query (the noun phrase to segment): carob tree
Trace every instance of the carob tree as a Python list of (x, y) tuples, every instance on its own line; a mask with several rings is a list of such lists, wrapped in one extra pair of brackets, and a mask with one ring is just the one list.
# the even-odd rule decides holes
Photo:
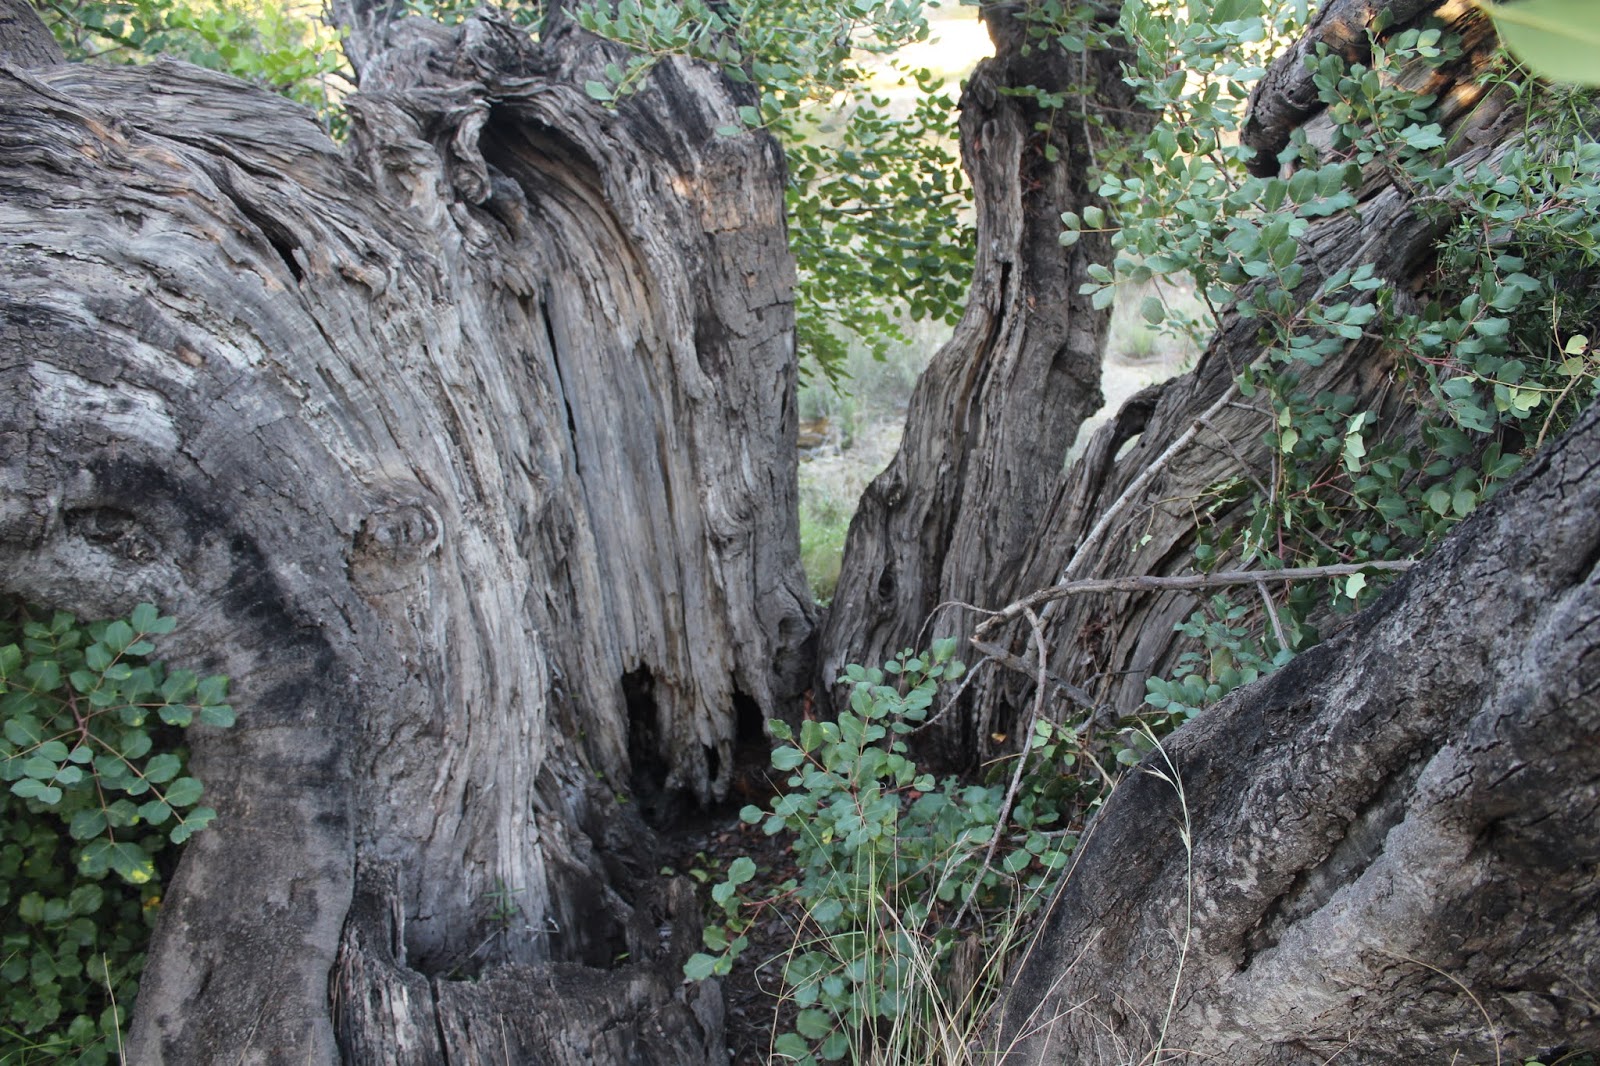
[[(1097, 202), (1088, 180), (1093, 155), (1111, 127), (1128, 136), (1150, 126), (1119, 74), (1128, 53), (1111, 48), (1076, 56), (1031, 39), (1019, 5), (993, 4), (981, 8), (997, 52), (976, 67), (961, 96), (960, 144), (971, 180), (978, 224), (974, 279), (963, 316), (913, 391), (902, 444), (887, 469), (868, 486), (850, 527), (837, 590), (819, 637), (819, 689), (826, 693), (846, 662), (878, 663), (925, 638), (923, 625), (946, 600), (987, 606), (1007, 600), (1024, 579), (1022, 570), (1079, 428), (1102, 404), (1099, 366), (1110, 314), (1080, 292), (1092, 266), (1110, 259), (1108, 237), (1092, 234), (1068, 250), (1060, 244), (1061, 216)], [(956, 725), (938, 741), (951, 759), (974, 750), (971, 729)], [(940, 632), (960, 632), (964, 615), (943, 614)], [(1039, 92), (1067, 95), (1067, 108), (1045, 108)], [(1114, 9), (1099, 18), (1115, 23)]]
[[(1600, 1040), (1600, 1011), (1585, 975), (1594, 972), (1600, 840), (1591, 820), (1600, 792), (1585, 755), (1600, 728), (1593, 652), (1595, 545), (1592, 516), (1597, 440), (1594, 414), (1336, 639), (1244, 690), (1153, 751), (1092, 823), (1006, 1003), (996, 1049), (1018, 1062), (1226, 1061), (1232, 1063), (1467, 1061), (1546, 1053)], [(916, 643), (922, 628), (968, 636), (976, 628), (977, 654), (1017, 668), (980, 673), (947, 715), (959, 761), (1004, 755), (1032, 734), (1022, 727), (1043, 683), (1045, 714), (1086, 734), (1137, 715), (1149, 680), (1167, 675), (1188, 647), (1174, 625), (1189, 616), (1204, 592), (1147, 586), (1091, 596), (1029, 596), (1057, 585), (1092, 578), (1157, 578), (1239, 561), (1250, 486), (1280, 482), (1286, 464), (1346, 465), (1338, 446), (1308, 459), (1275, 427), (1284, 416), (1241, 372), (1268, 368), (1319, 324), (1299, 312), (1309, 305), (1348, 300), (1348, 279), (1374, 278), (1387, 289), (1380, 315), (1406, 316), (1461, 280), (1440, 275), (1437, 244), (1455, 222), (1455, 187), (1411, 181), (1398, 152), (1376, 152), (1347, 171), (1348, 207), (1309, 213), (1289, 260), (1279, 322), (1232, 307), (1193, 372), (1137, 396), (1088, 442), (1083, 459), (1059, 475), (1060, 438), (1034, 438), (1009, 461), (1034, 476), (1015, 511), (964, 460), (970, 426), (1017, 417), (1004, 393), (960, 385), (989, 379), (992, 338), (961, 329), (938, 357), (914, 400), (901, 453), (867, 492), (823, 639), (823, 681), (858, 646), (879, 652)], [(1459, 42), (1454, 55), (1382, 71), (1421, 113), (1417, 123), (1438, 123), (1424, 142), (1462, 183), (1494, 173), (1541, 137), (1541, 120), (1480, 76), (1494, 46), (1485, 18), (1462, 4), (1332, 0), (1276, 62), (1253, 95), (1245, 142), (1257, 150), (1256, 169), (1285, 177), (1306, 157), (1290, 143), (1357, 154), (1326, 103), (1328, 56), (1343, 68), (1373, 62), (1374, 46), (1419, 25)], [(1344, 414), (1373, 411), (1380, 436), (1414, 444), (1422, 438), (1419, 413), (1397, 385), (1402, 347), (1375, 325), (1296, 365), (1296, 387), (1305, 397), (1345, 396)], [(993, 519), (993, 541), (949, 533), (969, 514)], [(1533, 435), (1502, 431), (1494, 454), (1533, 445)], [(983, 272), (964, 328), (983, 316)], [(934, 608), (955, 600), (999, 615)], [(984, 159), (968, 137), (968, 162), (981, 176)], [(1329, 278), (1347, 286), (1338, 298), (1323, 291)], [(1341, 624), (1325, 612), (1311, 617), (1327, 629)], [(1454, 458), (1485, 461), (1482, 445)]]
[[(302, 110), (240, 83), (175, 63), (99, 71), (53, 63), (16, 0), (3, 0), (0, 308), (0, 546), (6, 594), (95, 615), (150, 598), (184, 619), (172, 655), (235, 676), (239, 726), (195, 743), (221, 821), (192, 844), (172, 884), (134, 1021), (133, 1061), (720, 1061), (720, 1004), (714, 987), (682, 986), (677, 968), (696, 936), (691, 894), (657, 879), (649, 826), (726, 788), (737, 746), (794, 703), (811, 678), (811, 610), (796, 561), (792, 310), (777, 147), (762, 135), (716, 136), (747, 100), (709, 68), (669, 60), (613, 111), (583, 93), (616, 55), (554, 12), (538, 40), (484, 16), (447, 29), (376, 4), (343, 9), (363, 90), (351, 100), (352, 144), (337, 151)], [(1192, 856), (1172, 826), (1174, 789), (1146, 775), (1114, 800), (1084, 848), (1010, 1002), (1003, 1039), (1014, 1054), (1121, 1062), (1163, 1044), (1243, 1062), (1380, 1061), (1447, 1048), (1482, 1055), (1471, 988), (1510, 1050), (1593, 1039), (1594, 788), (1583, 761), (1593, 737), (1591, 420), (1343, 637), (1170, 742), (1168, 776), (1184, 786)], [(1193, 374), (1131, 403), (1065, 476), (1057, 472), (1093, 397), (1103, 319), (1078, 290), (1104, 244), (1058, 245), (1059, 216), (1090, 204), (1082, 130), (1041, 120), (1028, 85), (1086, 90), (1093, 106), (1127, 115), (1111, 53), (1058, 70), (1048, 51), (1023, 55), (1011, 5), (990, 7), (1000, 52), (969, 86), (962, 139), (980, 205), (974, 305), (916, 395), (902, 455), (867, 495), (821, 650), (824, 672), (913, 643), (929, 609), (949, 598), (995, 607), (1061, 578), (1178, 571), (1194, 555), (1196, 494), (1264, 460), (1259, 411), (1229, 401), (1235, 375), (1262, 347), (1258, 324), (1231, 316)], [(1171, 627), (1193, 600), (1139, 593), (1063, 604), (1046, 621), (1056, 676), (1100, 682), (1091, 702), (1125, 708), (1177, 654)], [(1423, 278), (1442, 222), (1380, 166), (1362, 177), (1361, 207), (1312, 226), (1299, 255), (1306, 287), (1358, 261), (1397, 281)], [(1464, 77), (1487, 34), (1467, 20), (1467, 65), (1426, 74), (1458, 159), (1494, 161), (1522, 131)], [(1012, 732), (1030, 682), (987, 673), (970, 691), (945, 750), (957, 758)], [(1292, 57), (1264, 83), (1251, 132), (1267, 154), (1325, 120)], [(1436, 4), (1334, 0), (1312, 37), (1356, 59), (1380, 10), (1402, 25)], [(1307, 378), (1375, 402), (1388, 372), (1383, 346), (1360, 337)], [(1508, 560), (1489, 547), (1525, 515), (1535, 531)], [(1446, 915), (1449, 907), (1499, 923), (1490, 938)], [(1494, 625), (1531, 630), (1511, 649)]]

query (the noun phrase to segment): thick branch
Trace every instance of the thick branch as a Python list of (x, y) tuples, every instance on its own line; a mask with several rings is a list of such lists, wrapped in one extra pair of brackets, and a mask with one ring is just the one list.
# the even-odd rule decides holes
[[(1246, 1066), (1512, 1060), (1600, 1042), (1600, 1010), (1582, 976), (1600, 971), (1600, 781), (1592, 758), (1600, 739), (1600, 470), (1600, 407), (1596, 409), (1339, 635), (1221, 703), (1169, 738), (1143, 769), (1122, 783), (1097, 819), (1006, 1007), (1008, 1062), (1111, 1063), (1189, 1057)], [(1195, 925), (1186, 950), (1181, 925), (1189, 912)], [(1162, 1047), (1155, 1045), (1170, 1003), (1172, 1014)], [(1174, 778), (1188, 805), (1181, 818)]]

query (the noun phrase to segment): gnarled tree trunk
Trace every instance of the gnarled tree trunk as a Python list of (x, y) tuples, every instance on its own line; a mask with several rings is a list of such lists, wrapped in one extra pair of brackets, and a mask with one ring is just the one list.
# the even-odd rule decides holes
[[(754, 736), (809, 683), (810, 602), (797, 560), (791, 274), (782, 218), (781, 156), (769, 137), (718, 137), (741, 101), (713, 70), (670, 61), (614, 113), (589, 100), (581, 86), (616, 55), (557, 16), (540, 42), (499, 21), (362, 23), (355, 44), (365, 90), (351, 101), (354, 140), (342, 155), (302, 109), (228, 78), (169, 61), (138, 68), (0, 67), (0, 378), (0, 545), (5, 593), (94, 616), (153, 599), (182, 620), (171, 657), (236, 677), (237, 728), (196, 734), (194, 762), (221, 819), (191, 844), (171, 887), (142, 987), (130, 1056), (139, 1063), (373, 1061), (718, 1061), (721, 1023), (715, 986), (683, 988), (678, 966), (694, 939), (695, 908), (658, 878), (651, 821), (724, 794), (739, 735)], [(492, 919), (495, 893), (516, 903), (514, 921)]]
[[(991, 4), (980, 11), (996, 43), (996, 56), (979, 64), (961, 96), (960, 144), (977, 208), (977, 246), (974, 279), (963, 318), (914, 388), (901, 447), (887, 469), (869, 485), (850, 528), (837, 590), (819, 640), (819, 690), (827, 691), (846, 662), (877, 664), (930, 635), (924, 625), (946, 601), (986, 605), (1004, 600), (1016, 584), (1078, 429), (1101, 405), (1099, 361), (1110, 316), (1079, 292), (1091, 266), (1109, 259), (1109, 239), (1093, 232), (1069, 249), (1061, 246), (1062, 212), (1079, 212), (1094, 201), (1088, 177), (1098, 119), (1134, 132), (1149, 120), (1133, 109), (1131, 92), (1120, 78), (1121, 53), (1107, 49), (1080, 58), (1030, 41), (1014, 5)], [(940, 739), (947, 757), (962, 760), (975, 749), (971, 728), (958, 728)], [(1046, 112), (1026, 87), (1057, 93), (1079, 89), (1059, 113)], [(969, 630), (973, 618), (958, 609), (938, 618), (937, 636)]]
[(1600, 628), (1600, 409), (1596, 409), (1342, 633), (1256, 685), (1240, 690), (1172, 737), (1120, 786), (1091, 829), (1006, 1004), (1001, 1044), (1010, 1063), (1226, 1062), (1240, 1066), (1518, 1061), (1558, 1049), (1600, 1045), (1600, 1009), (1593, 983), (1600, 955)]

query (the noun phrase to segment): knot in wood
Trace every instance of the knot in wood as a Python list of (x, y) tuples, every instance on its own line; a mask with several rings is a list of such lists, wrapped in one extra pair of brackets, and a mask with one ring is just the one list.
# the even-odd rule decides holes
[(442, 539), (442, 522), (436, 509), (426, 501), (412, 498), (389, 501), (371, 513), (362, 521), (354, 539), (353, 550), (358, 558), (401, 563), (416, 561), (437, 551)]

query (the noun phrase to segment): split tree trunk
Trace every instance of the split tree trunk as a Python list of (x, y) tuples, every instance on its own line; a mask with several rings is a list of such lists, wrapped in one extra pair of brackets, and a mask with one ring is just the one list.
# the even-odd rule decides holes
[[(803, 688), (810, 614), (795, 558), (792, 341), (777, 148), (763, 137), (715, 138), (740, 101), (706, 70), (667, 63), (642, 96), (607, 114), (581, 93), (608, 54), (565, 26), (539, 44), (481, 18), (449, 32), (417, 21), (360, 24), (354, 151), (342, 158), (298, 108), (193, 67), (0, 69), (0, 380), (0, 550), (7, 593), (96, 615), (154, 598), (185, 621), (170, 656), (238, 677), (239, 727), (197, 738), (196, 761), (223, 819), (192, 844), (171, 890), (136, 1018), (135, 1061), (715, 1061), (720, 1043), (716, 990), (682, 988), (676, 964), (694, 940), (692, 905), (680, 886), (657, 903), (648, 819), (721, 793), (734, 747)], [(1511, 1049), (1593, 1031), (1592, 996), (1569, 978), (1593, 970), (1593, 836), (1594, 778), (1581, 776), (1595, 737), (1592, 581), (1592, 416), (1583, 431), (1474, 525), (1426, 581), (1411, 578), (1351, 633), (1172, 743), (1196, 835), (1195, 928), (1187, 954), (1172, 947), (1172, 905), (1190, 883), (1172, 837), (1127, 842), (1172, 795), (1137, 777), (1086, 844), (1034, 976), (1012, 999), (1013, 1035), (1084, 1001), (1043, 1039), (1091, 1056), (1153, 1047), (1174, 982), (1180, 994), (1164, 1039), (1225, 1057), (1251, 1031), (1262, 1062), (1305, 1062), (1335, 1034), (1371, 1062), (1399, 1047), (1467, 1048), (1465, 999), (1433, 971), (1381, 955), (1395, 946), (1486, 992)], [(1087, 198), (1070, 126), (1048, 134), (1073, 166), (1045, 168), (1026, 103), (998, 86), (1062, 84), (1036, 52), (1031, 68), (1002, 40), (1001, 58), (975, 77), (962, 132), (980, 198), (980, 262), (973, 307), (915, 399), (905, 447), (858, 519), (824, 650), (827, 669), (914, 643), (925, 614), (946, 596), (994, 605), (1074, 571), (1127, 573), (1132, 529), (1087, 533), (1252, 356), (1253, 328), (1231, 320), (1194, 375), (1128, 407), (1066, 479), (1053, 476), (1092, 400), (1102, 319), (1076, 301), (1093, 243), (1062, 254), (1054, 226)], [(1055, 672), (1112, 677), (1096, 695), (1115, 707), (1174, 654), (1169, 624), (1191, 608), (1183, 598), (1129, 597), (1056, 613)], [(1307, 242), (1308, 283), (1363, 255), (1401, 279), (1424, 257), (1434, 225), (1375, 177), (1360, 226), (1333, 218)], [(1138, 572), (1169, 572), (1189, 557), (1193, 523), (1155, 502), (1204, 489), (1240, 461), (1221, 445), (1184, 451), (1134, 496), (1152, 540), (1133, 556)], [(1526, 944), (1482, 943), (1410, 892), (1409, 868), (1467, 909), (1519, 905)], [(1544, 625), (1513, 662), (1445, 608), (1480, 587), (1498, 589), (1495, 619)], [(1520, 509), (1542, 524), (1525, 577), (1469, 551)], [(1027, 692), (991, 679), (977, 689), (955, 741), (1004, 731)], [(1384, 375), (1381, 354), (1359, 344), (1321, 383), (1365, 395)], [(1409, 672), (1338, 668), (1384, 642), (1408, 654)], [(1256, 415), (1212, 423), (1255, 463)], [(521, 908), (507, 928), (490, 919), (490, 894), (507, 889)], [(1126, 945), (1080, 935), (1098, 923), (1139, 939)], [(1319, 121), (1291, 105), (1262, 129)], [(1502, 796), (1532, 771), (1557, 784)], [(1337, 18), (1318, 31), (1357, 50)]]
[[(343, 156), (302, 109), (228, 78), (169, 61), (140, 68), (0, 67), (0, 486), (4, 593), (95, 617), (153, 599), (181, 619), (170, 658), (234, 676), (239, 725), (196, 734), (194, 761), (221, 819), (191, 844), (172, 885), (145, 975), (129, 1055), (139, 1063), (389, 1061), (720, 1061), (720, 1001), (715, 986), (683, 988), (678, 966), (695, 941), (695, 906), (659, 879), (650, 823), (724, 794), (735, 747), (806, 688), (811, 604), (798, 564), (792, 314), (779, 150), (767, 136), (716, 136), (743, 101), (710, 69), (669, 61), (615, 113), (584, 95), (614, 51), (559, 21), (540, 43), (493, 19), (447, 29), (420, 20), (364, 25), (357, 41), (365, 91), (351, 101), (354, 141)], [(493, 920), (495, 892), (513, 892), (515, 920)]]

